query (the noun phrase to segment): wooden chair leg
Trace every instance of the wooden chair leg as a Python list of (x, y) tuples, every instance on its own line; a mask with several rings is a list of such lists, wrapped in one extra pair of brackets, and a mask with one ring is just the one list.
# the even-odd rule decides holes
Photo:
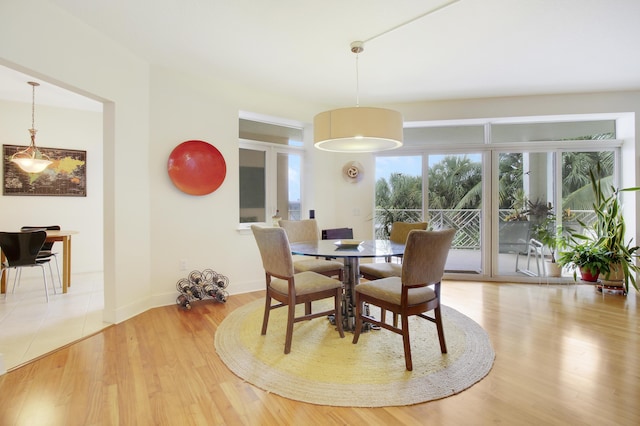
[(442, 321), (441, 310), (440, 305), (434, 309), (435, 321), (436, 325), (441, 349), (441, 353), (447, 353), (446, 343), (444, 333)]
[(344, 338), (344, 333), (342, 321), (341, 297), (342, 293), (342, 288), (336, 289), (336, 294), (334, 298), (334, 306), (335, 312), (334, 316), (336, 325), (341, 338)]
[(381, 317), (380, 321), (383, 323), (387, 322), (386, 321), (386, 310), (382, 308), (381, 309)]
[(405, 360), (406, 368), (408, 371), (412, 371), (412, 363), (410, 343), (408, 323), (408, 319), (406, 315), (402, 315), (401, 318), (402, 328), (402, 332), (404, 348)]
[(265, 306), (263, 320), (261, 335), (265, 335), (266, 334), (271, 306), (271, 298), (268, 293), (265, 297)]
[(289, 303), (288, 307), (288, 314), (286, 332), (285, 348), (284, 353), (286, 354), (290, 353), (292, 341), (292, 337), (293, 329), (295, 314), (295, 303)]
[(305, 305), (305, 315), (310, 315), (311, 313), (311, 302), (306, 302)]
[(397, 328), (398, 326), (398, 315), (397, 313), (393, 313), (393, 327)]

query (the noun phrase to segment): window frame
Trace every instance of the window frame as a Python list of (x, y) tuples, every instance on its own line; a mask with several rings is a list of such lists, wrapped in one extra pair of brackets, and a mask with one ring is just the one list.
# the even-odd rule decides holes
[[(615, 163), (614, 180), (616, 186), (624, 186), (622, 175), (624, 168), (623, 153), (631, 140), (619, 133), (619, 128), (626, 115), (612, 114), (600, 114), (596, 115), (581, 115), (550, 117), (520, 117), (497, 119), (431, 121), (409, 122), (405, 123), (405, 128), (438, 126), (484, 125), (485, 136), (481, 144), (465, 142), (453, 145), (448, 141), (433, 141), (429, 143), (406, 146), (396, 151), (374, 154), (375, 158), (382, 157), (406, 155), (424, 155), (423, 167), (427, 164), (429, 156), (435, 154), (455, 154), (467, 152), (471, 150), (483, 154), (483, 195), (482, 211), (490, 211), (492, 215), (482, 215), (482, 241), (491, 241), (491, 247), (482, 248), (481, 273), (480, 278), (498, 281), (513, 280), (512, 276), (504, 277), (494, 274), (495, 268), (493, 264), (495, 257), (493, 249), (497, 244), (497, 231), (490, 221), (498, 213), (493, 211), (491, 202), (497, 195), (497, 168), (493, 159), (497, 152), (509, 151), (552, 152), (557, 156), (562, 152), (575, 151), (594, 151), (609, 150), (614, 152)], [(552, 123), (558, 121), (580, 121), (595, 117), (599, 120), (614, 119), (616, 123), (615, 139), (581, 140), (546, 140), (526, 141), (517, 140), (492, 143), (492, 125), (498, 124), (535, 122)], [(423, 205), (425, 217), (429, 216), (428, 199), (429, 182), (427, 170), (423, 170)], [(470, 278), (465, 274), (450, 273), (450, 276), (463, 279)], [(518, 277), (523, 282), (534, 282), (534, 278)], [(554, 205), (559, 205), (557, 199), (561, 196), (555, 196)], [(491, 254), (486, 255), (487, 250), (491, 250)], [(474, 275), (472, 279), (476, 279), (479, 275)]]
[[(301, 164), (304, 164), (305, 158), (305, 147), (291, 146), (245, 139), (239, 138), (238, 150), (243, 149), (261, 151), (265, 153), (265, 221), (253, 222), (240, 222), (240, 209), (237, 216), (239, 230), (245, 230), (250, 229), (251, 225), (271, 226), (269, 220), (271, 216), (277, 209), (277, 166), (278, 154), (296, 155), (300, 155), (301, 159)], [(300, 200), (301, 210), (304, 203), (304, 167), (301, 167), (300, 174)], [(238, 203), (238, 210), (240, 208)]]

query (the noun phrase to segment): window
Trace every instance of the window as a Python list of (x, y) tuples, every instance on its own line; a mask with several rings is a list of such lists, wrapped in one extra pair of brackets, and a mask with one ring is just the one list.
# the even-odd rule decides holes
[[(476, 274), (507, 280), (517, 277), (532, 281), (540, 279), (547, 273), (543, 260), (549, 253), (546, 247), (532, 254), (530, 242), (541, 225), (550, 217), (568, 229), (576, 229), (579, 220), (589, 220), (593, 215), (590, 205), (593, 199), (583, 197), (590, 194), (589, 171), (602, 166), (602, 176), (615, 184), (620, 175), (620, 150), (625, 140), (617, 140), (619, 123), (615, 117), (601, 116), (532, 117), (442, 122), (408, 123), (404, 130), (405, 145), (392, 154), (376, 154), (376, 210), (374, 220), (376, 234), (383, 229), (387, 215), (408, 211), (402, 203), (412, 199), (399, 191), (405, 188), (395, 181), (382, 186), (378, 180), (384, 176), (406, 177), (415, 175), (422, 187), (423, 211), (419, 211), (432, 227), (453, 226), (458, 230), (446, 266), (447, 273)], [(414, 159), (421, 159), (426, 166), (421, 174), (409, 172)]]
[(256, 121), (241, 118), (239, 124), (240, 133), (239, 156), (239, 220), (240, 224), (259, 223), (271, 223), (272, 217), (277, 215), (283, 218), (295, 220), (300, 219), (301, 211), (301, 190), (303, 157), (302, 142), (303, 130), (299, 128)]
[(491, 127), (491, 143), (507, 143), (541, 141), (584, 140), (590, 140), (595, 141), (607, 139), (615, 139), (615, 120), (599, 120), (595, 121), (535, 123), (493, 124)]
[(382, 156), (376, 157), (375, 170), (376, 170), (374, 230), (376, 238), (383, 239), (389, 238), (392, 223), (397, 221), (410, 222), (418, 222), (423, 220), (422, 160), (421, 154), (414, 156)]
[(240, 223), (266, 222), (266, 151), (254, 149), (245, 149), (241, 148), (239, 158), (240, 169), (239, 170), (240, 197)]

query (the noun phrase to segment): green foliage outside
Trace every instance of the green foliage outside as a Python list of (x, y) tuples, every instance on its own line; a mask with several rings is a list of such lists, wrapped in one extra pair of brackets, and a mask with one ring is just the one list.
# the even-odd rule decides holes
[[(451, 209), (477, 209), (481, 208), (482, 172), (482, 163), (471, 160), (467, 155), (449, 155), (429, 169), (428, 182), (429, 210)], [(376, 183), (376, 238), (388, 238), (391, 224), (395, 221), (421, 221), (423, 216), (422, 189), (422, 177), (408, 175), (401, 173), (392, 173), (388, 181), (382, 177)], [(597, 170), (597, 178), (606, 184), (612, 180), (614, 157), (611, 151), (595, 152), (565, 152), (562, 156), (562, 182), (564, 217), (569, 217), (571, 209), (578, 210), (591, 210), (594, 201), (589, 178), (589, 170)], [(536, 200), (528, 200), (523, 189), (523, 153), (503, 153), (499, 159), (499, 209), (512, 209), (515, 215), (520, 216), (525, 220)]]

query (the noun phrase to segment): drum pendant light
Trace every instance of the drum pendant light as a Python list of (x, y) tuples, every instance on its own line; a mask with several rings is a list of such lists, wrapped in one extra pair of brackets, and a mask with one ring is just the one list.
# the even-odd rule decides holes
[(364, 49), (364, 44), (384, 35), (416, 22), (430, 15), (446, 8), (461, 0), (449, 0), (444, 3), (429, 10), (409, 20), (362, 41), (355, 41), (350, 44), (351, 52), (356, 53), (356, 64), (357, 98), (356, 107), (336, 109), (317, 114), (314, 118), (314, 143), (315, 147), (322, 150), (338, 152), (373, 152), (389, 150), (401, 147), (403, 143), (403, 119), (400, 113), (390, 109), (363, 107), (359, 107), (358, 56)]
[(351, 51), (356, 54), (356, 107), (341, 108), (327, 111), (317, 114), (314, 118), (314, 146), (319, 149), (327, 151), (356, 153), (361, 152), (376, 152), (399, 148), (403, 142), (403, 119), (400, 113), (390, 109), (367, 107), (359, 107), (359, 101), (358, 54), (362, 52), (364, 44), (360, 41), (351, 42)]

